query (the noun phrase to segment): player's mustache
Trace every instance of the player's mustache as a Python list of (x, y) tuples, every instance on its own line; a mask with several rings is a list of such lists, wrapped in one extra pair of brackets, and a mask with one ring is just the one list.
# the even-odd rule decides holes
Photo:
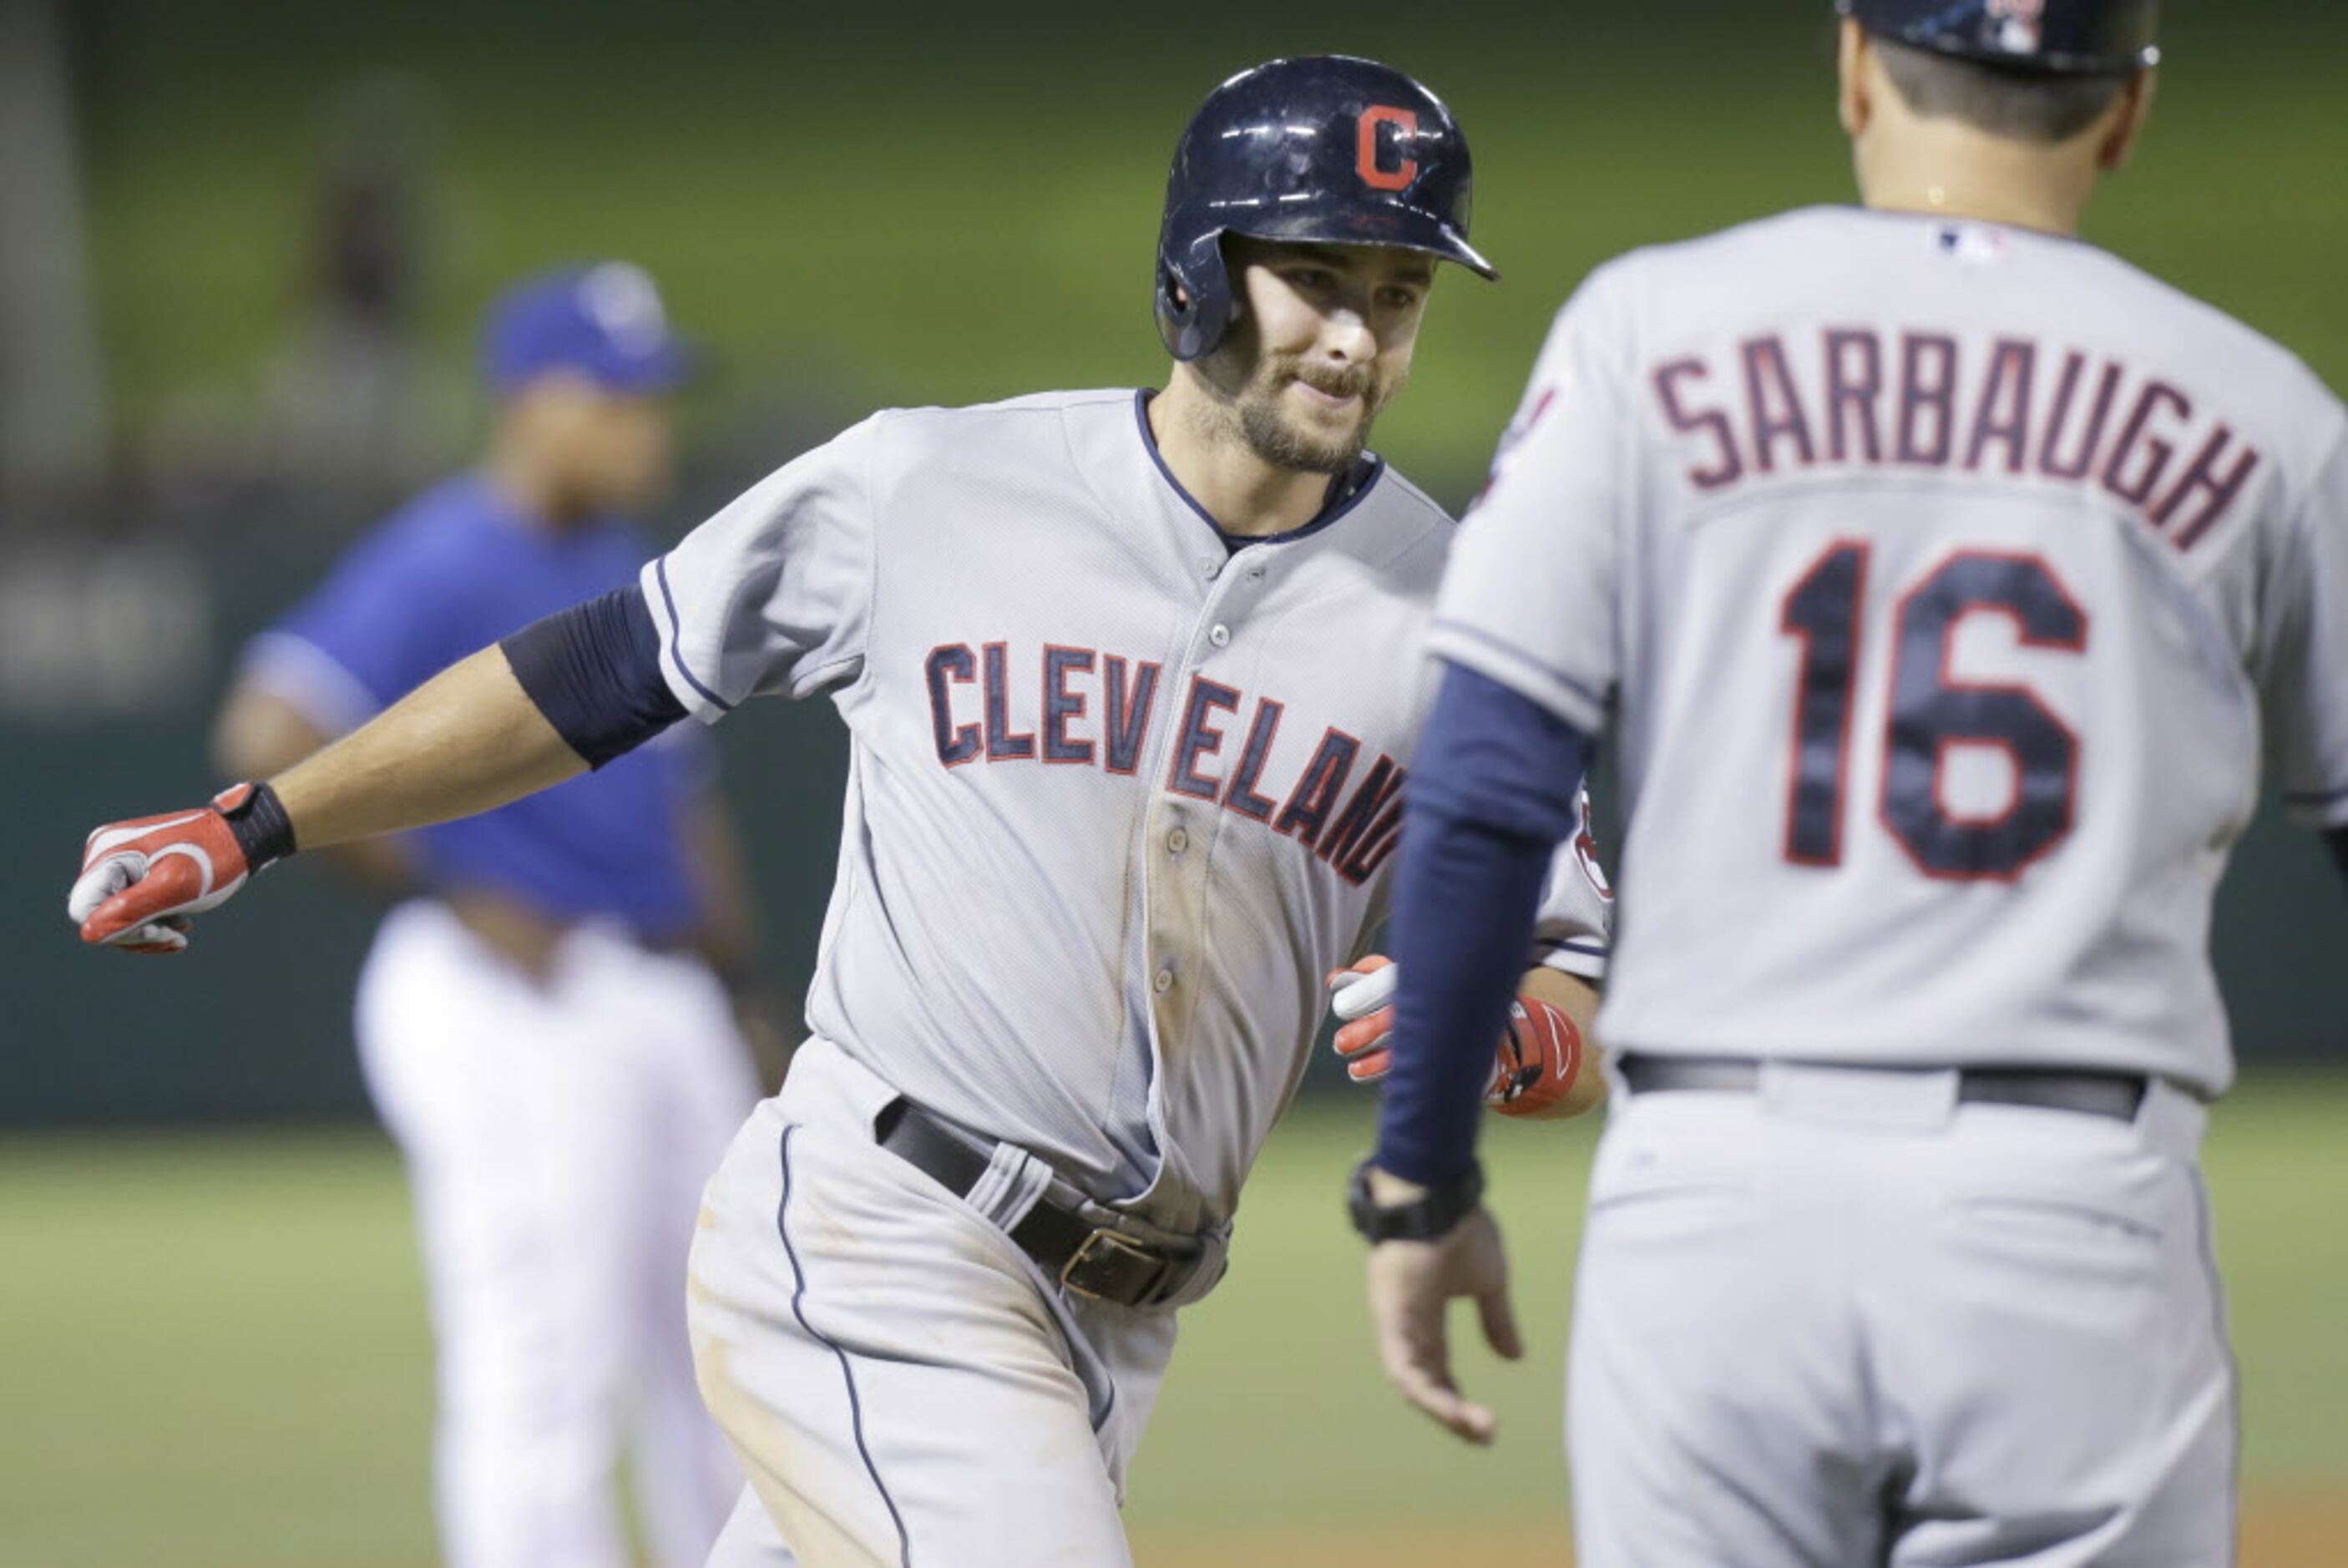
[(1368, 402), (1375, 386), (1375, 377), (1368, 366), (1359, 366), (1350, 371), (1336, 371), (1319, 366), (1298, 365), (1288, 367), (1287, 374), (1290, 378), (1301, 381), (1328, 395), (1340, 397), (1358, 397)]

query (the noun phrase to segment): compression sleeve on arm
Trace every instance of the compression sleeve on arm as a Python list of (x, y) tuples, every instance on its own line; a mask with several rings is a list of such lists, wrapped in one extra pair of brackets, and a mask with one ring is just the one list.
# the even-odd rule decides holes
[(1515, 690), (1462, 665), (1447, 667), (1409, 780), (1393, 930), (1401, 981), (1375, 1163), (1395, 1176), (1434, 1186), (1463, 1176), (1473, 1161), (1483, 1090), (1532, 945), (1539, 901), (1555, 846), (1576, 830), (1580, 786), (1593, 748), (1590, 737)]
[(660, 673), (658, 637), (641, 586), (633, 584), (542, 618), (503, 640), (499, 645), (523, 691), (571, 748), (592, 768), (599, 768), (658, 735), (686, 714)]

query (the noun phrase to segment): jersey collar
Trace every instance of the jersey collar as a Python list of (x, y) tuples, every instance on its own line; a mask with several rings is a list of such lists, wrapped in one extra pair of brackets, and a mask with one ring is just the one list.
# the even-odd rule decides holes
[(1147, 409), (1154, 391), (1147, 388), (1136, 390), (1132, 406), (1139, 439), (1166, 486), (1216, 534), (1228, 552), (1234, 552), (1252, 545), (1282, 543), (1300, 540), (1327, 528), (1354, 510), (1369, 495), (1386, 469), (1383, 458), (1366, 452), (1347, 471), (1334, 478), (1322, 508), (1311, 520), (1298, 528), (1273, 535), (1249, 536), (1229, 533), (1187, 490), (1166, 464), (1147, 418)]

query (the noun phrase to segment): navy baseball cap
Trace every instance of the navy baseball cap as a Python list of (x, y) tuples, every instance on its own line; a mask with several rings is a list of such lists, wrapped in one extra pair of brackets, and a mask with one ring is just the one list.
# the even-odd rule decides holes
[(689, 346), (672, 334), (657, 289), (647, 273), (633, 264), (613, 261), (561, 270), (529, 279), (502, 294), (489, 312), (480, 354), (487, 381), (500, 394), (513, 393), (541, 375), (559, 370), (578, 371), (614, 393), (653, 393), (673, 389), (691, 375), (694, 357)]

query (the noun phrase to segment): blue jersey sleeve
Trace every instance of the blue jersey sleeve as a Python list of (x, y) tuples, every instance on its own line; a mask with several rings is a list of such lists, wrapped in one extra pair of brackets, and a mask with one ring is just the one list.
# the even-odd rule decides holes
[(1376, 1164), (1395, 1176), (1434, 1185), (1463, 1175), (1472, 1161), (1484, 1087), (1532, 944), (1539, 903), (1556, 845), (1580, 829), (1581, 780), (1592, 748), (1589, 738), (1540, 704), (1472, 669), (1455, 665), (1446, 672), (1408, 788), (1393, 933), (1400, 976), (1388, 1078), (1379, 1127)]

